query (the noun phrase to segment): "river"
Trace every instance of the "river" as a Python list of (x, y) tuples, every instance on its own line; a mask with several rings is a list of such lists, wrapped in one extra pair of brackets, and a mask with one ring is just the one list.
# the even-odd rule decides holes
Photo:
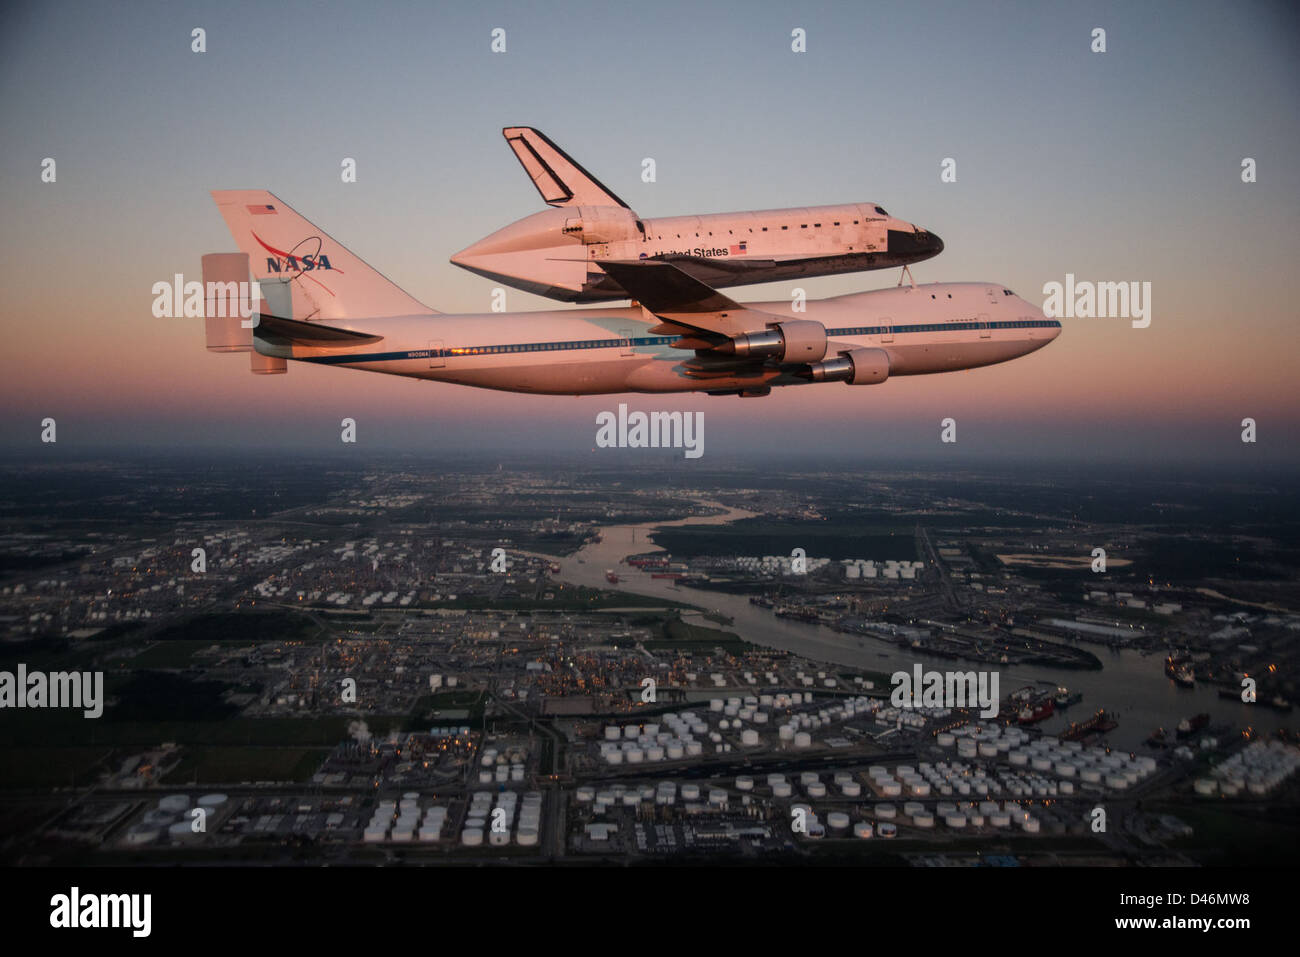
[[(566, 583), (690, 603), (731, 616), (733, 624), (725, 627), (747, 641), (816, 661), (884, 672), (909, 671), (918, 662), (928, 671), (980, 669), (983, 664), (933, 658), (874, 637), (841, 633), (825, 626), (775, 617), (772, 611), (750, 604), (748, 597), (680, 586), (620, 564), (627, 555), (663, 551), (649, 537), (655, 528), (685, 525), (720, 525), (759, 514), (700, 499), (699, 504), (723, 510), (720, 514), (642, 525), (618, 525), (601, 528), (602, 541), (589, 544), (570, 558), (550, 558), (561, 567), (557, 577)], [(1230, 725), (1233, 733), (1250, 726), (1267, 733), (1289, 724), (1291, 716), (1260, 704), (1247, 704), (1219, 697), (1217, 687), (1201, 683), (1190, 689), (1180, 687), (1164, 675), (1163, 655), (1086, 646), (1104, 662), (1102, 671), (1071, 671), (1030, 666), (1001, 668), (999, 682), (1002, 696), (1025, 685), (1064, 685), (1083, 694), (1083, 700), (1038, 725), (1046, 733), (1057, 733), (1071, 721), (1084, 720), (1100, 707), (1116, 715), (1120, 726), (1106, 737), (1112, 745), (1128, 749), (1138, 748), (1155, 728), (1165, 726), (1172, 741), (1178, 720), (1203, 711), (1211, 715), (1211, 727)], [(621, 581), (613, 585), (605, 579), (607, 569), (615, 569)], [(705, 619), (697, 623), (723, 628)]]

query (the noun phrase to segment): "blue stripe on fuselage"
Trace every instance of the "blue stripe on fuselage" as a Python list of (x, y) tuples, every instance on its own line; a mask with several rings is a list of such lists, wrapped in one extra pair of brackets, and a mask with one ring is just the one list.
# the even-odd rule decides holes
[[(452, 358), (466, 356), (537, 353), (626, 347), (629, 342), (632, 348), (671, 345), (679, 340), (678, 336), (642, 337), (543, 342), (443, 348), (438, 350), (422, 349), (360, 354), (355, 353), (307, 357), (300, 357), (299, 361), (329, 364), (394, 361), (428, 358)], [(890, 332), (896, 335), (912, 333), (990, 329), (1034, 328), (1060, 328), (1058, 320), (1014, 320), (982, 323), (970, 322), (851, 327), (826, 330), (828, 337), (869, 336)]]

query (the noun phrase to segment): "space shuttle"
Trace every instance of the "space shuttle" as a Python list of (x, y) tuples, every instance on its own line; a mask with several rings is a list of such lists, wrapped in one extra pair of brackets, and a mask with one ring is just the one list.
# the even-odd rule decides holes
[(834, 275), (910, 265), (938, 255), (945, 246), (936, 234), (894, 217), (874, 202), (654, 218), (642, 217), (541, 132), (528, 126), (503, 129), (504, 137), (549, 209), (522, 218), (451, 256), (451, 262), (488, 279), (562, 302), (587, 303), (634, 298), (616, 277), (619, 264), (660, 261), (713, 288)]

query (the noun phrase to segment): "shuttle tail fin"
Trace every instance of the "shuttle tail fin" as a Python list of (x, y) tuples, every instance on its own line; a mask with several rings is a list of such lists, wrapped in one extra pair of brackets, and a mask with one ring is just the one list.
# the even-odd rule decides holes
[(437, 313), (421, 303), (271, 193), (263, 190), (217, 190), (210, 193), (242, 253), (248, 254), (251, 276), (258, 281), (292, 282), (295, 315), (284, 318), (323, 320)]
[(586, 205), (615, 205), (627, 208), (627, 204), (605, 187), (544, 134), (535, 129), (527, 127), (513, 127), (502, 130), (507, 142), (546, 203), (559, 207)]

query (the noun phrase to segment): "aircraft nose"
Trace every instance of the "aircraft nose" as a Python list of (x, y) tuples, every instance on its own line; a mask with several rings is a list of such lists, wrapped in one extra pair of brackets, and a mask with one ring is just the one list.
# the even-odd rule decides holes
[(901, 257), (907, 262), (917, 262), (937, 255), (944, 250), (944, 244), (938, 235), (914, 226), (911, 230), (888, 230), (888, 251), (891, 256)]

